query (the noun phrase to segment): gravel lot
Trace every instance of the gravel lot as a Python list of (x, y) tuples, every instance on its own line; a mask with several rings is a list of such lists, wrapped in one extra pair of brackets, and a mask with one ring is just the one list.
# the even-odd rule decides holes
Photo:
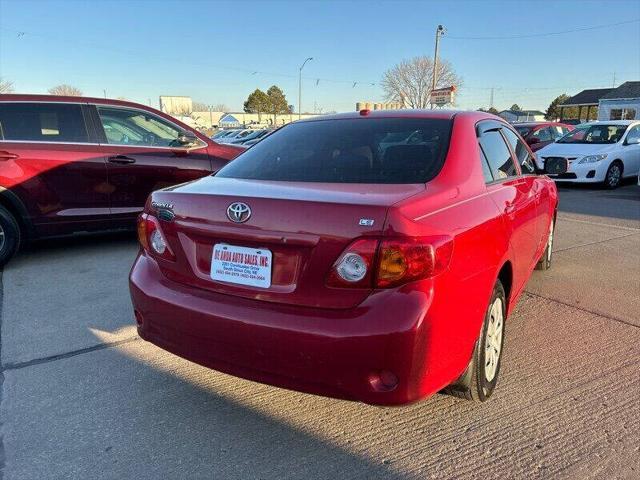
[(177, 358), (137, 338), (128, 293), (127, 274), (138, 247), (130, 234), (45, 242), (20, 255), (3, 271), (0, 352), (0, 480), (50, 479), (183, 478), (247, 479), (316, 478), (408, 479), (419, 478), (640, 478), (640, 187), (629, 185), (614, 191), (577, 187), (562, 188), (553, 267), (549, 272), (535, 272), (513, 316), (508, 321), (504, 363), (496, 395), (486, 404), (476, 404), (440, 395), (404, 408), (382, 408), (291, 392), (219, 374)]

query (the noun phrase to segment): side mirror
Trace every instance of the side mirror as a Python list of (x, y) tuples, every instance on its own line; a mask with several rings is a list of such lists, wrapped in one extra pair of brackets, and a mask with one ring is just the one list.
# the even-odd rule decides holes
[(197, 141), (197, 137), (193, 132), (187, 131), (182, 131), (176, 139), (179, 144), (184, 147), (195, 144)]
[(635, 145), (640, 144), (640, 136), (633, 136), (629, 137), (629, 135), (625, 140), (624, 145)]
[(529, 145), (533, 145), (541, 143), (539, 138), (537, 137), (535, 137), (531, 136), (533, 137), (528, 137), (526, 140)]

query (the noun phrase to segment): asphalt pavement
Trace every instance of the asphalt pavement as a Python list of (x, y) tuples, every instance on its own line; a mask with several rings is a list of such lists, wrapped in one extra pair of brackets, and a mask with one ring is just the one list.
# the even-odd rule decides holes
[(3, 271), (0, 352), (0, 479), (247, 479), (600, 478), (640, 479), (640, 211), (640, 186), (629, 185), (614, 191), (580, 187), (561, 187), (553, 269), (534, 273), (513, 315), (507, 321), (505, 356), (497, 391), (488, 403), (478, 404), (442, 395), (405, 407), (382, 408), (288, 391), (224, 375), (187, 362), (137, 338), (128, 291), (127, 276), (138, 247), (132, 235), (95, 236), (43, 242), (22, 253)]

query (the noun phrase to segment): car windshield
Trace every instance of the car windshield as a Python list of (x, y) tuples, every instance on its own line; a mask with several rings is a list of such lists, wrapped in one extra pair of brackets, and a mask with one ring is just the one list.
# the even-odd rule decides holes
[(602, 124), (596, 124), (594, 125), (579, 125), (575, 129), (559, 139), (556, 143), (594, 144), (612, 144), (618, 142), (622, 137), (628, 125)]
[(327, 120), (292, 123), (267, 136), (217, 173), (217, 177), (278, 181), (393, 184), (422, 183), (429, 181), (441, 170), (448, 147), (452, 121), (447, 119), (392, 118)]
[(531, 127), (517, 126), (515, 128), (520, 135), (524, 138), (531, 132)]

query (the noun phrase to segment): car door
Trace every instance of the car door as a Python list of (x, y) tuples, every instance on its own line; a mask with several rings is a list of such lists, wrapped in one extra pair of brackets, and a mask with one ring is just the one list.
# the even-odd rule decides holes
[(628, 131), (622, 145), (622, 149), (624, 156), (624, 176), (638, 175), (640, 172), (640, 124), (636, 124), (628, 129)]
[(532, 144), (532, 150), (536, 151), (553, 142), (554, 138), (550, 127), (544, 126), (537, 129), (529, 135), (531, 136), (529, 137), (537, 139), (537, 143)]
[(478, 123), (478, 132), (481, 155), (488, 165), (492, 176), (492, 181), (487, 184), (487, 190), (489, 194), (501, 213), (511, 235), (510, 242), (514, 259), (513, 271), (515, 291), (519, 291), (524, 285), (536, 260), (535, 256), (539, 245), (537, 198), (535, 183), (531, 175), (522, 175), (503, 131), (508, 128), (499, 122), (490, 120)]
[(212, 172), (212, 165), (207, 150), (207, 145), (199, 139), (189, 149), (177, 143), (177, 137), (185, 130), (167, 120), (146, 110), (105, 104), (92, 106), (95, 112), (94, 117), (101, 135), (101, 145), (104, 155), (107, 159), (107, 171), (110, 190), (110, 208), (115, 223), (121, 220), (127, 223), (142, 210), (149, 194), (155, 190), (200, 178)]
[(91, 126), (86, 122), (88, 106), (84, 103), (60, 102), (9, 101), (0, 103), (0, 180), (1, 186), (12, 191), (23, 204), (37, 235), (54, 235), (107, 228), (109, 220), (109, 193), (105, 158), (100, 149)]

